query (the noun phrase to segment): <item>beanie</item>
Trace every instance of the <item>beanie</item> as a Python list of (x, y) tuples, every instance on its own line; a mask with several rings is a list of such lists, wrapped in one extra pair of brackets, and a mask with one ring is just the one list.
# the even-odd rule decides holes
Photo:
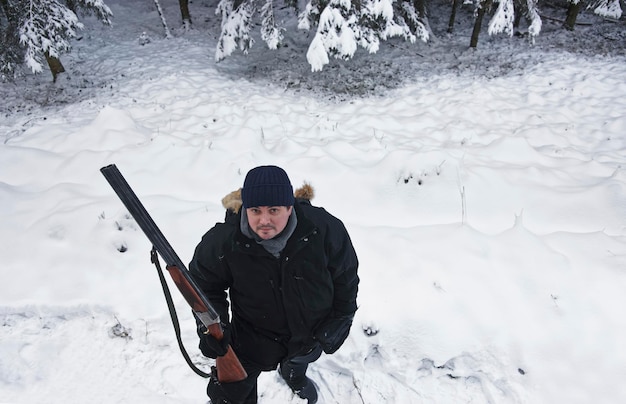
[(287, 174), (282, 168), (275, 166), (259, 166), (249, 171), (246, 176), (242, 190), (242, 200), (244, 208), (264, 206), (292, 206), (295, 200), (293, 193), (293, 189)]

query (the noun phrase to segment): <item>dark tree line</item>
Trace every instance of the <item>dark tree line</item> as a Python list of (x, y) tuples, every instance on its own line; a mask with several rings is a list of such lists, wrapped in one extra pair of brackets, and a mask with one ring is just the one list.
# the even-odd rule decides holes
[[(313, 70), (321, 70), (329, 61), (329, 57), (350, 59), (359, 46), (371, 52), (376, 52), (382, 41), (397, 35), (412, 42), (418, 40), (427, 41), (433, 36), (428, 19), (428, 12), (431, 7), (451, 6), (448, 32), (453, 32), (457, 9), (462, 1), (466, 5), (468, 0), (452, 0), (434, 5), (428, 0), (308, 0), (304, 10), (298, 10), (295, 0), (285, 0), (284, 4), (296, 12), (300, 29), (315, 30), (315, 34), (307, 52), (307, 58)], [(215, 55), (218, 61), (228, 56), (237, 49), (246, 53), (253, 44), (250, 30), (256, 26), (261, 26), (261, 37), (270, 49), (275, 49), (281, 44), (284, 27), (277, 25), (273, 10), (280, 6), (272, 0), (220, 0), (217, 7), (222, 19), (222, 28)], [(476, 48), (484, 20), (488, 20), (488, 34), (493, 35), (502, 33), (513, 35), (523, 18), (527, 24), (527, 32), (532, 42), (541, 31), (542, 21), (539, 10), (539, 0), (470, 0), (475, 10), (475, 19), (469, 46)], [(581, 9), (587, 8), (604, 17), (619, 19), (622, 14), (622, 0), (565, 0), (563, 27), (572, 31), (576, 24), (576, 18)]]
[[(271, 50), (281, 45), (284, 29), (274, 16), (277, 9), (287, 7), (293, 10), (299, 29), (314, 30), (315, 34), (307, 51), (307, 58), (313, 70), (321, 70), (331, 58), (351, 59), (358, 47), (375, 53), (384, 41), (391, 37), (398, 36), (412, 42), (417, 40), (428, 41), (433, 35), (427, 18), (430, 7), (451, 7), (448, 32), (452, 32), (455, 25), (456, 12), (462, 0), (432, 3), (427, 0), (309, 0), (303, 9), (298, 9), (298, 0), (283, 0), (280, 4), (274, 0), (217, 0), (217, 13), (221, 18), (221, 31), (214, 58), (219, 61), (237, 50), (246, 53), (254, 43), (251, 30), (260, 27), (261, 38)], [(23, 63), (34, 72), (42, 72), (45, 60), (54, 80), (65, 70), (59, 56), (71, 49), (70, 42), (83, 27), (78, 15), (92, 14), (105, 24), (111, 24), (112, 13), (103, 0), (0, 0), (0, 78), (9, 79)], [(526, 19), (530, 39), (540, 34), (542, 21), (537, 0), (471, 0), (476, 12), (469, 46), (476, 48), (483, 23), (488, 21), (488, 34), (512, 34), (522, 18)], [(623, 0), (566, 0), (563, 17), (563, 27), (572, 31), (575, 27), (580, 9), (587, 8), (604, 17), (617, 19), (621, 17)], [(178, 0), (183, 28), (192, 27), (192, 11), (189, 7), (189, 0)], [(158, 0), (153, 0), (161, 17), (167, 33), (169, 32)]]
[[(542, 19), (540, 15), (538, 0), (474, 0), (477, 12), (469, 47), (476, 47), (485, 15), (491, 15), (488, 31), (491, 34), (507, 33), (512, 35), (519, 24), (522, 17), (528, 22), (528, 33), (532, 41), (541, 32)], [(584, 8), (592, 9), (595, 14), (605, 17), (619, 19), (622, 14), (621, 0), (566, 0), (567, 5), (564, 18), (562, 22), (563, 28), (570, 30), (574, 30), (579, 12)], [(454, 0), (453, 9), (450, 20), (448, 32), (452, 32), (458, 0)]]

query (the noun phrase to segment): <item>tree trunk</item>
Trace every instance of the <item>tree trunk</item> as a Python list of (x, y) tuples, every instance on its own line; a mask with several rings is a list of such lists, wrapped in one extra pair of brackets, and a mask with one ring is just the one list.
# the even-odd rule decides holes
[(53, 77), (53, 82), (56, 82), (57, 77), (59, 73), (65, 72), (65, 70), (60, 60), (56, 57), (52, 56), (47, 52), (45, 52), (45, 57)]
[(68, 9), (69, 9), (76, 14), (77, 14), (77, 10), (76, 1), (74, 0), (66, 0), (66, 5)]
[(168, 26), (162, 9), (160, 5), (159, 0), (154, 0), (154, 2), (163, 25), (165, 33), (165, 37), (169, 39), (170, 37), (171, 39), (171, 34)]
[(188, 5), (188, 0), (179, 0), (179, 2), (181, 13), (183, 25), (186, 28), (190, 28), (192, 23)]
[(583, 1), (579, 0), (576, 4), (570, 2), (567, 12), (566, 18), (563, 24), (563, 27), (568, 30), (573, 31), (575, 27), (577, 17), (582, 6)]
[(418, 15), (418, 18), (423, 19), (427, 18), (427, 15), (426, 0), (413, 0), (413, 4)]
[(471, 36), (470, 47), (475, 48), (477, 47), (478, 39), (480, 32), (482, 24), (483, 19), (486, 12), (490, 9), (492, 4), (492, 0), (481, 0), (480, 6), (474, 26), (473, 31)]
[[(428, 33), (428, 35), (432, 37), (433, 33), (430, 26), (428, 15), (428, 0), (412, 0), (415, 9), (417, 14), (418, 21), (422, 23)], [(416, 28), (418, 27), (413, 27)]]
[(460, 0), (453, 0), (452, 7), (452, 9), (450, 17), (447, 31), (448, 33), (452, 33), (453, 32), (458, 4)]
[(513, 28), (515, 32), (518, 32), (521, 19), (522, 15), (524, 14), (521, 9), (523, 9), (525, 2), (521, 1), (514, 1), (514, 17)]

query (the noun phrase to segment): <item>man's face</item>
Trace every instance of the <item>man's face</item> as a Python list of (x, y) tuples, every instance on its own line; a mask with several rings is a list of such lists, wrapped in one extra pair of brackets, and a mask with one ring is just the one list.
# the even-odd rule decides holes
[(246, 209), (249, 224), (252, 230), (262, 239), (267, 240), (274, 237), (283, 231), (287, 224), (293, 207), (279, 206), (265, 206), (261, 207), (252, 207)]

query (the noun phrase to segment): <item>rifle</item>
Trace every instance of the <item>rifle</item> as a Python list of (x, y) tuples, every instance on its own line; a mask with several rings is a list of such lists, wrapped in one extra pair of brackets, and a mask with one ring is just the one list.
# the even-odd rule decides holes
[[(223, 338), (223, 331), (218, 313), (190, 276), (187, 269), (157, 226), (118, 169), (114, 163), (99, 169), (150, 241), (155, 249), (166, 263), (166, 267), (178, 289), (191, 307), (194, 314), (207, 329), (206, 333), (211, 335), (219, 341)], [(248, 376), (231, 346), (228, 346), (228, 352), (223, 356), (217, 357), (216, 362), (218, 381), (226, 383), (244, 380)]]

